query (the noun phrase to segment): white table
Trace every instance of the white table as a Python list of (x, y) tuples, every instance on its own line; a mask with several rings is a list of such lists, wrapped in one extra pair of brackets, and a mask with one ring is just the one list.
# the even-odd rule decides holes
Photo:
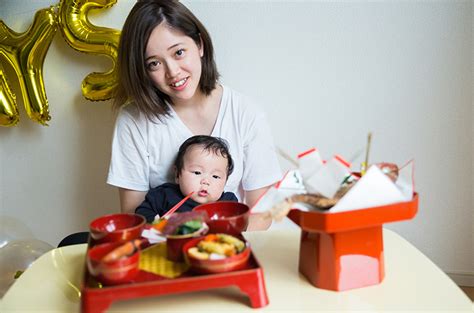
[[(247, 311), (252, 312), (261, 311), (368, 311), (372, 312), (399, 311), (416, 311), (473, 312), (472, 302), (452, 280), (414, 246), (392, 231), (384, 229), (385, 279), (378, 285), (340, 292), (331, 291), (315, 288), (298, 271), (299, 240), (300, 232), (295, 229), (248, 233), (245, 235), (251, 243), (253, 250), (263, 267), (270, 304), (262, 309), (251, 309), (248, 298), (235, 287), (191, 293), (153, 297), (114, 303), (108, 312), (159, 312), (182, 311), (196, 312), (207, 311)], [(38, 259), (13, 285), (5, 295), (0, 306), (0, 312), (80, 312), (80, 298), (79, 287), (83, 274), (86, 245), (75, 245), (52, 250)]]

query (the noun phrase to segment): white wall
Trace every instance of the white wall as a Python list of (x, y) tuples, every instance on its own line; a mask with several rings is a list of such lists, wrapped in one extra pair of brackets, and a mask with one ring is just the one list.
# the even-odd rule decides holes
[[(472, 279), (474, 274), (473, 201), (474, 196), (473, 161), (473, 37), (472, 30), (473, 6), (471, 1), (393, 1), (363, 2), (271, 1), (184, 1), (205, 24), (213, 37), (223, 82), (259, 100), (268, 115), (277, 145), (293, 155), (315, 145), (327, 157), (336, 152), (349, 158), (365, 146), (367, 132), (373, 131), (371, 160), (402, 163), (414, 157), (416, 164), (416, 184), (420, 197), (419, 212), (414, 220), (385, 225), (406, 238), (446, 271)], [(110, 142), (114, 118), (108, 102), (91, 102), (84, 100), (80, 92), (80, 82), (89, 72), (107, 69), (110, 64), (105, 58), (82, 54), (69, 48), (58, 32), (50, 48), (44, 64), (44, 77), (52, 118), (49, 127), (44, 127), (29, 120), (23, 112), (18, 126), (0, 129), (0, 207), (3, 218), (14, 218), (26, 224), (37, 238), (55, 245), (67, 234), (86, 229), (91, 218), (119, 210), (116, 190), (105, 184), (110, 152)], [(58, 2), (53, 0), (0, 0), (0, 18), (16, 31), (23, 32), (29, 26), (36, 10)], [(89, 15), (94, 23), (120, 29), (133, 1), (120, 0), (114, 7)], [(282, 167), (289, 168), (289, 164), (282, 159)], [(18, 94), (18, 84), (12, 84)]]

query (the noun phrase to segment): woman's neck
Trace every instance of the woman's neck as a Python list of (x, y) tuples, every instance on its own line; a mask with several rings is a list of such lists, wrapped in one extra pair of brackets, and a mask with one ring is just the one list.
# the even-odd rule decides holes
[(216, 105), (219, 106), (222, 93), (222, 85), (217, 84), (215, 89), (211, 93), (210, 95), (205, 95), (202, 91), (198, 89), (192, 98), (184, 100), (178, 101), (174, 100), (172, 104), (173, 108), (177, 113), (186, 112), (204, 112), (212, 107)]
[(199, 90), (196, 90), (196, 92), (192, 98), (184, 100), (179, 100), (173, 99), (172, 104), (172, 105), (176, 112), (183, 111), (192, 110), (196, 110), (201, 109), (207, 106), (209, 102), (210, 94), (208, 97)]
[(182, 121), (190, 130), (195, 135), (202, 134), (209, 135), (211, 134), (218, 116), (223, 90), (222, 85), (217, 85), (210, 95), (206, 96), (201, 93), (192, 98), (187, 101), (178, 103), (173, 103), (173, 108), (174, 110)]

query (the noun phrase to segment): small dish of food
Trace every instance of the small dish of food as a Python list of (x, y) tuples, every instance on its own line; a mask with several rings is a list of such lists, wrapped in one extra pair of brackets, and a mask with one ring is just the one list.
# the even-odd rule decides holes
[(231, 235), (219, 233), (217, 234), (210, 234), (206, 236), (189, 240), (183, 247), (183, 253), (186, 261), (194, 272), (205, 274), (214, 273), (219, 273), (233, 271), (245, 268), (249, 259), (251, 250), (249, 244), (245, 241)]
[(141, 241), (137, 239), (126, 243), (120, 242), (110, 242), (96, 245), (88, 250), (87, 255), (87, 266), (89, 273), (102, 283), (106, 285), (114, 285), (127, 283), (133, 280), (139, 271), (139, 263), (140, 257), (139, 248), (135, 241)]
[(174, 213), (168, 218), (156, 222), (153, 227), (166, 237), (167, 251), (167, 258), (172, 261), (177, 262), (182, 262), (183, 260), (182, 248), (185, 243), (191, 239), (204, 235), (208, 232), (209, 228), (207, 224), (207, 214), (204, 212), (192, 212)]

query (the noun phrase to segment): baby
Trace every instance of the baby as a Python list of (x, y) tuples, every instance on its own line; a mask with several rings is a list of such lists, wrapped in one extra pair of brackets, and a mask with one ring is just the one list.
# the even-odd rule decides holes
[(181, 212), (191, 211), (196, 205), (217, 201), (239, 201), (233, 192), (224, 192), (224, 188), (227, 180), (233, 170), (233, 162), (226, 142), (222, 139), (210, 136), (199, 135), (188, 138), (180, 147), (178, 154), (174, 164), (176, 173), (176, 183), (166, 183), (149, 190), (144, 200), (140, 206), (136, 208), (135, 213), (144, 216), (149, 224), (161, 216), (162, 216), (189, 193), (194, 192), (190, 198), (176, 211)]

